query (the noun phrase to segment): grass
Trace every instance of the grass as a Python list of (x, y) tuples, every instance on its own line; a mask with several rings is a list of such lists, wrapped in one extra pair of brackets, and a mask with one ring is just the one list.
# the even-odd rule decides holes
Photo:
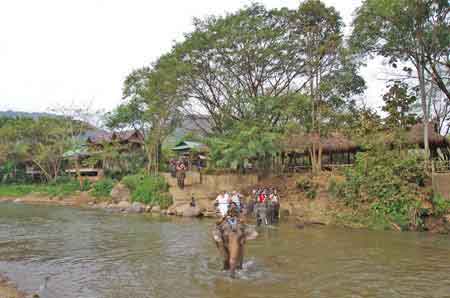
[[(24, 196), (30, 194), (39, 194), (46, 195), (51, 197), (62, 196), (68, 196), (73, 194), (78, 191), (80, 191), (80, 187), (78, 181), (69, 181), (64, 183), (34, 184), (0, 184), (0, 197), (19, 197)], [(83, 191), (90, 187), (87, 185), (83, 187)]]

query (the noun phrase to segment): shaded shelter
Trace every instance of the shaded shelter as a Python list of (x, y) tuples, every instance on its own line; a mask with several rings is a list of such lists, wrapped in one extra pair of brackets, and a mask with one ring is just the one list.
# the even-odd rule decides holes
[[(424, 149), (424, 127), (423, 123), (417, 123), (408, 129), (404, 134), (400, 134), (388, 133), (383, 136), (386, 144), (393, 148), (395, 143), (403, 147), (408, 148), (417, 148)], [(428, 126), (428, 138), (431, 157), (433, 159), (438, 158), (439, 154), (446, 156), (448, 158), (450, 158), (450, 143), (448, 139), (437, 132), (435, 123), (430, 122)]]
[(208, 146), (204, 144), (199, 142), (187, 141), (182, 141), (178, 143), (172, 149), (172, 151), (176, 152), (180, 158), (184, 159), (188, 161), (188, 166), (189, 168), (193, 165), (204, 168), (206, 165), (207, 155), (209, 151)]
[(337, 132), (334, 132), (325, 137), (314, 133), (292, 134), (285, 138), (282, 143), (283, 150), (282, 157), (282, 161), (284, 168), (290, 171), (297, 171), (303, 169), (307, 169), (311, 168), (311, 150), (322, 150), (322, 158), (321, 163), (323, 168), (334, 166), (353, 164), (355, 155), (360, 149), (360, 147), (342, 134)]

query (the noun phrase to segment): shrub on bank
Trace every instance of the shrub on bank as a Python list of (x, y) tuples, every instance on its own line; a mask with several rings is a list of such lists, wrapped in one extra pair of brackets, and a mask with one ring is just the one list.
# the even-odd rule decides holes
[(139, 174), (137, 175), (132, 175), (126, 176), (122, 179), (122, 183), (126, 185), (131, 191), (132, 200), (138, 202), (149, 204), (158, 205), (162, 208), (166, 208), (172, 204), (172, 199), (168, 193), (168, 186), (165, 180), (162, 176), (156, 175), (147, 175)]
[(100, 180), (93, 184), (91, 194), (95, 197), (110, 197), (110, 195), (115, 183), (115, 180), (108, 178)]
[(411, 226), (418, 227), (421, 223), (420, 214), (420, 189), (424, 184), (426, 177), (423, 168), (423, 163), (419, 157), (392, 151), (373, 150), (366, 152), (357, 154), (355, 165), (345, 171), (345, 181), (332, 186), (333, 190), (338, 198), (342, 199), (346, 204), (355, 208), (365, 205), (369, 205), (372, 218), (378, 221), (385, 221), (404, 228)]
[(317, 194), (318, 185), (310, 178), (300, 178), (297, 182), (297, 188), (303, 192), (304, 192), (307, 198), (312, 200), (316, 198)]
[(450, 213), (450, 200), (448, 200), (443, 197), (439, 194), (435, 194), (431, 199), (431, 200), (433, 207), (433, 212), (435, 216), (440, 216), (445, 215)]

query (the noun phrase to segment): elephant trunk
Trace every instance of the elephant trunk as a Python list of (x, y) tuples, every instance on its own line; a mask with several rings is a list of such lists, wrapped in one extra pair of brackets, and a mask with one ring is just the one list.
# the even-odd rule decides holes
[(233, 233), (229, 238), (229, 255), (230, 275), (233, 279), (235, 276), (236, 269), (238, 268), (240, 261), (240, 244), (239, 237), (237, 233)]

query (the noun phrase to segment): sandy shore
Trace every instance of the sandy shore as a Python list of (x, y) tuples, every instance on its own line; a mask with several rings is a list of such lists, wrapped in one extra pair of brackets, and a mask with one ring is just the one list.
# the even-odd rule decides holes
[(26, 296), (24, 292), (19, 291), (16, 287), (11, 281), (4, 277), (0, 275), (0, 298), (25, 298)]

